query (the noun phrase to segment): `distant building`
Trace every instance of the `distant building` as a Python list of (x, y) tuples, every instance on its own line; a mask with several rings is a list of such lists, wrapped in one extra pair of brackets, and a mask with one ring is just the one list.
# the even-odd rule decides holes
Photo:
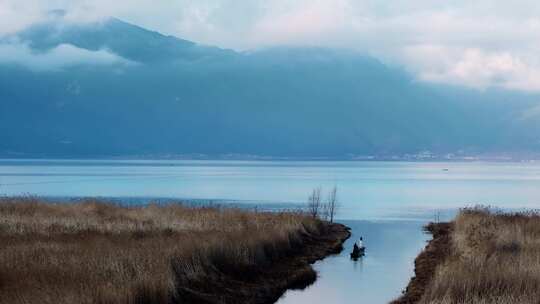
[(434, 154), (430, 151), (429, 150), (425, 150), (416, 154), (415, 157), (417, 159), (432, 159), (434, 158)]

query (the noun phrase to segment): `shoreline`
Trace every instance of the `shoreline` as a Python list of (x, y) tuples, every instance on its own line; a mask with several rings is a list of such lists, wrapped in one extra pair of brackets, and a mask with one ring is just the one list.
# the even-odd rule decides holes
[(290, 157), (267, 157), (263, 156), (229, 157), (210, 156), (206, 157), (164, 157), (157, 155), (129, 156), (98, 156), (100, 155), (84, 157), (29, 155), (21, 157), (16, 156), (0, 155), (0, 162), (22, 162), (26, 161), (33, 162), (98, 162), (118, 162), (131, 161), (135, 162), (154, 161), (163, 162), (202, 161), (212, 161), (269, 162), (372, 162), (396, 162), (419, 163), (482, 163), (486, 162), (501, 163), (535, 163), (540, 162), (540, 156), (536, 157), (526, 157), (512, 156), (506, 157), (502, 156), (498, 157), (493, 157), (477, 155), (454, 158), (437, 157), (433, 158), (429, 158), (401, 157), (397, 158), (388, 156), (380, 156), (371, 158), (367, 157), (300, 157), (296, 158)]
[(178, 303), (218, 304), (241, 303), (258, 304), (275, 303), (288, 289), (303, 289), (317, 280), (317, 273), (312, 266), (314, 262), (342, 251), (344, 241), (351, 236), (350, 228), (344, 225), (320, 220), (297, 212), (252, 212), (240, 209), (208, 207), (194, 208), (179, 204), (136, 206), (121, 206), (97, 200), (82, 201), (71, 204), (46, 202), (37, 198), (0, 198), (0, 242), (6, 246), (0, 252), (0, 303), (42, 303), (71, 304), (75, 298), (85, 303), (173, 304)]
[(411, 279), (400, 297), (389, 304), (411, 304), (418, 303), (421, 299), (431, 281), (434, 277), (437, 266), (444, 262), (450, 253), (451, 243), (451, 234), (453, 227), (453, 223), (430, 223), (424, 227), (426, 231), (430, 233), (433, 237), (419, 255), (415, 259), (414, 275)]
[[(317, 236), (307, 234), (303, 236), (302, 242), (305, 243), (295, 253), (273, 263), (265, 270), (258, 271), (256, 275), (250, 278), (235, 279), (228, 274), (222, 274), (223, 276), (211, 282), (207, 282), (209, 290), (213, 290), (211, 294), (204, 295), (200, 293), (189, 292), (189, 295), (181, 291), (183, 302), (206, 304), (229, 303), (271, 304), (276, 302), (289, 290), (301, 290), (313, 284), (317, 279), (317, 273), (312, 266), (315, 262), (323, 259), (331, 255), (340, 253), (343, 249), (343, 244), (351, 235), (350, 228), (342, 224), (334, 223), (328, 224), (326, 233)], [(220, 300), (214, 297), (220, 295)]]

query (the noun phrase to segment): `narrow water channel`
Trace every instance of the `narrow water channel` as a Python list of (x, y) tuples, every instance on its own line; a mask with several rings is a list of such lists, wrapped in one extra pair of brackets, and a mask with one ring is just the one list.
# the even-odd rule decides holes
[[(345, 244), (345, 249), (341, 254), (329, 257), (322, 261), (318, 262), (314, 265), (319, 274), (318, 280), (311, 286), (304, 290), (295, 290), (289, 291), (276, 303), (281, 304), (291, 304), (366, 303), (373, 304), (386, 303), (399, 296), (407, 284), (414, 271), (414, 259), (425, 246), (430, 237), (421, 230), (425, 222), (415, 221), (340, 221), (352, 228), (352, 236)], [(351, 260), (349, 256), (353, 243), (360, 236), (364, 237), (364, 242), (367, 249), (365, 256), (356, 262)]]

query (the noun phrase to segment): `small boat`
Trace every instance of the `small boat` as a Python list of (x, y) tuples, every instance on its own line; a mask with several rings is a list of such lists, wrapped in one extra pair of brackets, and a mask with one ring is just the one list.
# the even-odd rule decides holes
[(365, 255), (365, 247), (361, 247), (359, 248), (354, 248), (352, 252), (350, 254), (351, 259), (356, 260), (361, 257)]

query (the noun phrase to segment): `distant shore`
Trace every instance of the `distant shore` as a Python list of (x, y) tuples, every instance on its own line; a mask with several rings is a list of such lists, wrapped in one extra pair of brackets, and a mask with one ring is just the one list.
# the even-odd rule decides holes
[(443, 162), (454, 163), (489, 162), (512, 163), (536, 163), (540, 162), (540, 154), (534, 154), (530, 153), (522, 154), (475, 154), (460, 156), (451, 156), (435, 154), (425, 155), (421, 153), (417, 154), (395, 155), (375, 155), (364, 156), (360, 155), (340, 156), (306, 156), (302, 157), (272, 156), (240, 154), (208, 155), (201, 154), (193, 155), (192, 154), (186, 155), (181, 154), (177, 155), (147, 154), (137, 155), (89, 155), (85, 156), (63, 155), (15, 154), (13, 155), (0, 153), (0, 161), (17, 161), (22, 162), (26, 161), (41, 162), (53, 161), (70, 162), (140, 162), (149, 161), (162, 162), (153, 164), (155, 165), (168, 166), (167, 162), (194, 161), (223, 161), (286, 162), (324, 162), (337, 161), (380, 162), (405, 162), (432, 163)]
[(459, 303), (478, 304), (482, 303), (529, 304), (537, 304), (540, 297), (540, 227), (540, 213), (533, 211), (514, 213), (495, 211), (488, 208), (479, 207), (477, 208), (463, 209), (451, 223), (431, 223), (425, 227), (434, 237), (415, 261), (415, 275), (400, 298), (392, 302), (392, 304), (412, 304)]
[(47, 202), (34, 198), (8, 198), (0, 198), (0, 241), (3, 245), (0, 255), (0, 303), (66, 303), (150, 303), (154, 304), (189, 303), (275, 303), (287, 289), (302, 289), (313, 283), (318, 276), (310, 264), (327, 256), (341, 251), (343, 242), (351, 236), (347, 226), (318, 220), (299, 212), (261, 212), (219, 207), (190, 207), (173, 203), (169, 204), (126, 207), (95, 200), (88, 200), (70, 204)]

